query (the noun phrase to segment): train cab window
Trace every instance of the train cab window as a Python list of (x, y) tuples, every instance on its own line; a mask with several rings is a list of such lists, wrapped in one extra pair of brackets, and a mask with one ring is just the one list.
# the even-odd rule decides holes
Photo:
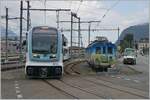
[(106, 52), (105, 47), (103, 47), (103, 54), (107, 53)]
[(97, 47), (96, 48), (96, 54), (101, 54), (101, 48)]
[(108, 54), (112, 54), (113, 52), (113, 51), (112, 47), (108, 47)]
[(57, 50), (57, 31), (58, 30), (49, 28), (47, 29), (42, 29), (39, 27), (34, 29), (33, 28), (32, 41), (32, 52), (35, 53), (45, 54), (49, 54), (51, 55), (50, 58), (56, 58)]

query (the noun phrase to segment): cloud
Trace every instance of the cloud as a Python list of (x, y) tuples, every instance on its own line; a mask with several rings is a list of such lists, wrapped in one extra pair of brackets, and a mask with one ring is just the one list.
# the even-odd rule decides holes
[[(80, 19), (85, 21), (96, 20), (100, 20), (102, 17), (106, 12), (106, 8), (108, 8), (116, 2), (108, 2), (107, 0), (107, 5), (105, 1), (100, 1), (96, 0), (94, 1), (83, 1), (82, 3), (79, 1), (47, 1), (46, 4), (46, 8), (59, 8), (57, 9), (64, 8), (69, 8), (74, 12), (76, 12), (79, 7), (78, 13), (78, 17), (79, 16), (82, 18)], [(136, 9), (133, 13), (130, 13), (130, 11), (125, 15), (126, 14), (122, 14), (121, 9), (123, 9), (118, 7), (120, 6), (116, 6), (116, 8), (110, 10), (102, 20), (98, 27), (96, 23), (93, 23), (91, 27), (92, 28), (118, 28), (118, 26), (120, 27), (121, 31), (126, 28), (132, 25), (138, 24), (140, 23), (147, 22), (149, 17), (148, 8), (147, 6), (139, 10), (140, 9)], [(45, 14), (44, 12), (32, 11), (31, 16), (32, 24), (33, 26), (38, 25), (47, 25), (56, 27), (56, 12), (46, 12), (46, 24), (45, 21)], [(13, 17), (18, 16), (20, 16), (19, 11), (20, 13), (20, 2), (18, 1), (2, 1), (1, 12), (2, 15), (5, 15), (5, 7), (6, 5), (9, 9), (9, 15)], [(103, 36), (101, 35), (107, 36), (110, 41), (115, 42), (117, 39), (117, 32), (115, 31), (101, 31), (97, 32), (91, 32), (91, 37), (92, 41), (93, 41), (96, 35)], [(31, 3), (31, 7), (34, 8), (44, 8), (44, 0), (40, 0), (38, 1), (32, 1)], [(60, 20), (70, 20), (70, 12), (60, 12)], [(14, 30), (15, 31), (19, 31), (19, 21), (9, 21), (9, 26), (11, 27), (15, 27)], [(81, 32), (83, 37), (83, 42), (86, 47), (88, 44), (88, 32)], [(60, 26), (61, 28), (70, 29), (70, 23), (60, 23)], [(81, 28), (88, 29), (88, 24), (81, 24)], [(68, 32), (63, 32), (68, 38), (69, 42), (70, 40), (70, 33)], [(135, 8), (136, 2), (132, 1), (133, 7), (131, 8)], [(4, 19), (0, 22), (3, 23), (2, 25), (6, 24)], [(77, 28), (79, 26), (76, 24), (75, 23), (73, 28)], [(26, 22), (24, 21), (23, 25), (25, 29), (26, 27)], [(26, 11), (24, 11), (24, 16), (26, 19)], [(76, 37), (78, 33), (76, 32), (74, 32), (75, 37)], [(26, 3), (24, 1), (24, 7), (26, 7)], [(146, 3), (144, 2), (140, 4), (142, 5)], [(119, 10), (119, 11), (117, 10), (118, 8)], [(111, 33), (111, 38), (110, 36)], [(79, 6), (80, 4), (80, 8)]]

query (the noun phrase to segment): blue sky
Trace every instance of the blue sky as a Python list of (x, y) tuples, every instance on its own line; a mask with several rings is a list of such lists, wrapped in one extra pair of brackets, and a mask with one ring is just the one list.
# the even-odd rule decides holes
[[(115, 5), (117, 6), (113, 9), (124, 15), (125, 15), (128, 14), (126, 15), (131, 14), (137, 11), (142, 11), (144, 7), (145, 8), (148, 8), (149, 6), (149, 0), (120, 0), (118, 4), (119, 5)], [(110, 5), (110, 0), (109, 3)]]

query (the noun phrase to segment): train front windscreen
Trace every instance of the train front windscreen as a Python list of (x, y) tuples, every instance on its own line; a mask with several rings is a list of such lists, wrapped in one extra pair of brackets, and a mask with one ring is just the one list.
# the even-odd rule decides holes
[(43, 28), (39, 27), (41, 28), (36, 28), (33, 30), (32, 37), (32, 53), (35, 54), (42, 54), (46, 55), (46, 54), (50, 55), (51, 60), (52, 58), (56, 58), (57, 52), (57, 30), (55, 29), (47, 28)]

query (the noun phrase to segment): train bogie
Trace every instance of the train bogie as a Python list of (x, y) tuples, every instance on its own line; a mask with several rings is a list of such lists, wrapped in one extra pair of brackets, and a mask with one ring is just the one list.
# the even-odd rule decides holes
[(37, 64), (30, 64), (27, 66), (26, 67), (26, 75), (30, 78), (48, 78), (61, 77), (63, 74), (63, 65), (61, 64), (55, 64), (55, 65), (47, 63), (48, 64), (42, 63), (44, 64), (40, 63), (35, 63)]

